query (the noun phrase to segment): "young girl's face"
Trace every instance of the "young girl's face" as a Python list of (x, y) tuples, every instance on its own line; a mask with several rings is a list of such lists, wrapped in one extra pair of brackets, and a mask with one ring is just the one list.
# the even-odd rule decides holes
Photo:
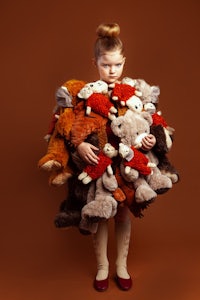
[(121, 77), (123, 70), (125, 62), (125, 57), (121, 54), (119, 50), (114, 50), (116, 51), (112, 51), (106, 52), (98, 58), (96, 62), (95, 63), (98, 69), (99, 75), (100, 75), (100, 79), (104, 81), (109, 84), (117, 82), (120, 77)]

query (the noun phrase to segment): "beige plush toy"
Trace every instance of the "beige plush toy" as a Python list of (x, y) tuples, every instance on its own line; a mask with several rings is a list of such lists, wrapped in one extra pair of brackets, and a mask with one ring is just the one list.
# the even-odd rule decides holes
[[(135, 196), (136, 202), (152, 201), (157, 195), (166, 191), (172, 187), (172, 182), (167, 176), (162, 174), (157, 166), (159, 162), (157, 158), (151, 150), (145, 154), (150, 162), (155, 166), (150, 174), (146, 176), (138, 174), (139, 176), (135, 175), (136, 170), (132, 169), (128, 174), (125, 174), (125, 170), (123, 173), (123, 165), (121, 169), (123, 175), (127, 181), (133, 181), (135, 189)], [(146, 112), (142, 112), (141, 114), (136, 113), (128, 109), (124, 116), (118, 117), (111, 122), (111, 127), (114, 134), (120, 137), (121, 142), (129, 147), (137, 145), (139, 139), (150, 133), (150, 126), (152, 123), (152, 118), (150, 114)]]
[(114, 174), (110, 175), (105, 171), (102, 176), (97, 179), (95, 183), (92, 187), (93, 191), (88, 193), (87, 203), (82, 209), (81, 214), (82, 218), (80, 223), (79, 228), (83, 230), (89, 231), (92, 233), (96, 233), (98, 226), (98, 222), (102, 219), (108, 219), (116, 215), (118, 205), (125, 200), (125, 196), (122, 191), (120, 193), (121, 197), (119, 201), (116, 200), (114, 196), (117, 190), (119, 190), (118, 183)]

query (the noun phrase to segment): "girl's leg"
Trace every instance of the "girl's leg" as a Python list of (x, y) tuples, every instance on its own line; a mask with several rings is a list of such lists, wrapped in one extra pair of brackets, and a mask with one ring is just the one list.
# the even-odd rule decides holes
[(94, 247), (96, 256), (97, 266), (97, 270), (96, 281), (102, 281), (108, 278), (109, 268), (109, 264), (107, 256), (108, 235), (108, 221), (101, 221), (103, 222), (99, 222), (97, 233), (94, 236)]
[[(118, 281), (119, 284), (122, 289), (126, 289), (126, 290), (130, 288), (132, 283), (131, 278), (127, 270), (127, 259), (128, 255), (129, 247), (131, 232), (131, 222), (129, 213), (129, 209), (125, 206), (119, 206), (118, 208), (118, 212), (115, 218), (115, 230), (117, 245), (117, 255), (116, 266), (116, 270)], [(120, 279), (122, 284), (120, 284), (119, 279)]]

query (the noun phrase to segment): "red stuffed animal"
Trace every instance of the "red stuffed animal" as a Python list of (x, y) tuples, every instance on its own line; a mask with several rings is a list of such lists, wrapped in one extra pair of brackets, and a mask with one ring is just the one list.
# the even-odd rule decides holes
[(150, 163), (147, 157), (140, 151), (133, 146), (130, 147), (122, 143), (120, 143), (119, 146), (119, 153), (123, 159), (124, 157), (125, 159), (124, 163), (125, 169), (125, 174), (131, 173), (130, 172), (131, 168), (136, 170), (142, 175), (146, 175), (144, 176), (151, 174), (152, 171), (151, 168), (157, 166), (153, 163)]
[(87, 165), (84, 169), (83, 171), (78, 177), (79, 180), (82, 180), (83, 183), (86, 184), (93, 180), (94, 180), (102, 176), (107, 169), (108, 175), (112, 175), (113, 173), (111, 165), (112, 163), (112, 157), (113, 157), (117, 156), (118, 152), (110, 143), (106, 143), (102, 151), (98, 154), (99, 160), (97, 165)]

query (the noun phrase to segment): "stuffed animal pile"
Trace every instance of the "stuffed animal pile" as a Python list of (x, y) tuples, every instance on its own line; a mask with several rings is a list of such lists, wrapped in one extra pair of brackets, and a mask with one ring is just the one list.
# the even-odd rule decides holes
[[(56, 186), (68, 184), (68, 195), (61, 205), (59, 213), (55, 217), (55, 227), (77, 226), (82, 233), (86, 234), (96, 232), (99, 220), (112, 218), (116, 213), (118, 205), (127, 205), (135, 216), (139, 217), (143, 216), (142, 210), (148, 207), (159, 195), (168, 191), (173, 185), (179, 181), (179, 174), (168, 158), (168, 153), (172, 146), (174, 129), (168, 125), (158, 108), (158, 100), (160, 92), (159, 86), (151, 86), (142, 79), (132, 79), (126, 76), (121, 82), (111, 87), (101, 80), (87, 83), (83, 81), (74, 79), (66, 82), (56, 91), (56, 106), (46, 139), (48, 143), (47, 152), (38, 162), (38, 168), (49, 172), (49, 184)], [(98, 147), (99, 164), (95, 165), (86, 165), (79, 156), (76, 147), (84, 140)], [(156, 138), (156, 144), (150, 151), (146, 152), (142, 149), (142, 138), (152, 133)]]

